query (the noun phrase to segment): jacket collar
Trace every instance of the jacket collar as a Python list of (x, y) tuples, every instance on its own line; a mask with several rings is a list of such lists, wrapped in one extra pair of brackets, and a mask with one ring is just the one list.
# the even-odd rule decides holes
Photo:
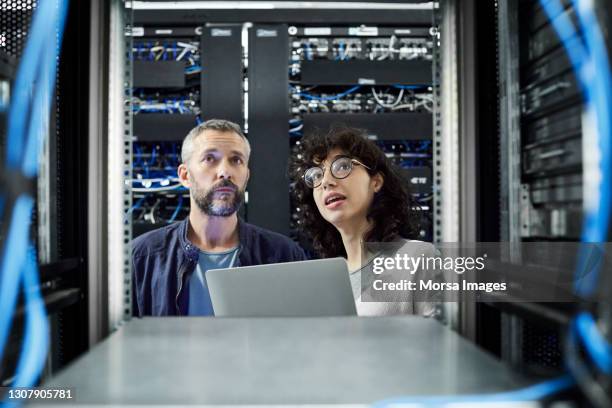
[[(199, 257), (199, 250), (187, 237), (189, 221), (189, 217), (186, 217), (182, 222), (181, 220), (178, 230), (180, 246), (185, 252), (187, 257), (193, 262), (197, 262)], [(239, 253), (249, 240), (251, 230), (249, 224), (245, 222), (239, 216), (238, 219), (239, 249)]]

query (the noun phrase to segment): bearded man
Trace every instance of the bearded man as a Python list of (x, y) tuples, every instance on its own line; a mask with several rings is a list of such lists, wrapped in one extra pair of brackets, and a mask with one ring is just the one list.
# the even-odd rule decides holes
[(182, 185), (190, 190), (190, 212), (188, 217), (184, 220), (141, 235), (133, 241), (132, 259), (133, 267), (133, 315), (140, 316), (189, 315), (209, 316), (214, 315), (205, 277), (206, 270), (232, 267), (305, 260), (306, 256), (301, 248), (287, 237), (247, 223), (240, 219), (237, 213), (244, 199), (244, 193), (250, 175), (248, 166), (250, 151), (249, 142), (237, 124), (224, 120), (212, 119), (194, 128), (183, 141), (178, 176)]

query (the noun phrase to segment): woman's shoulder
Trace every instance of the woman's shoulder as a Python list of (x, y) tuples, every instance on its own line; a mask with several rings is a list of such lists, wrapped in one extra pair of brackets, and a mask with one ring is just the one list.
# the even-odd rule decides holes
[(424, 241), (400, 238), (393, 242), (397, 243), (397, 248), (396, 252), (404, 253), (410, 256), (434, 256), (436, 253), (436, 247), (432, 243)]

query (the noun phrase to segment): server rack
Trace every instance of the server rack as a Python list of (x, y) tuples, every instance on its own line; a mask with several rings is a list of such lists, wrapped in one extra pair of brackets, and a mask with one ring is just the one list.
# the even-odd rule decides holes
[(131, 98), (129, 105), (132, 112), (134, 141), (132, 147), (132, 205), (126, 216), (132, 218), (132, 232), (134, 237), (185, 217), (187, 213), (189, 197), (178, 182), (177, 169), (180, 159), (181, 142), (188, 132), (202, 120), (202, 106), (209, 110), (224, 104), (216, 105), (209, 95), (201, 92), (204, 84), (221, 82), (211, 71), (202, 76), (202, 54), (206, 49), (203, 44), (217, 38), (201, 34), (201, 28), (191, 27), (164, 27), (146, 28), (138, 27), (131, 30), (131, 49), (128, 55), (133, 64), (132, 89), (127, 90)]
[[(72, 3), (69, 7), (64, 39), (58, 64), (55, 90), (46, 141), (42, 148), (38, 180), (32, 184), (36, 201), (29, 238), (35, 243), (39, 270), (40, 288), (50, 328), (50, 348), (43, 375), (56, 372), (86, 350), (89, 345), (87, 234), (87, 185), (84, 180), (87, 173), (87, 139), (81, 136), (87, 134), (87, 125), (89, 49), (87, 25), (91, 4), (87, 2)], [(11, 93), (11, 87), (25, 48), (32, 16), (37, 8), (36, 1), (25, 0), (8, 2), (2, 0), (0, 18), (2, 33), (0, 44), (0, 144), (4, 147), (7, 108)], [(0, 386), (10, 386), (13, 380), (18, 357), (22, 349), (26, 310), (21, 296), (14, 314), (9, 339), (0, 364)], [(5, 233), (0, 233), (0, 241), (4, 242)], [(1, 188), (6, 191), (5, 179)], [(5, 160), (3, 147), (1, 161)], [(7, 225), (0, 225), (3, 230)]]
[[(137, 56), (144, 45), (153, 44), (154, 35), (200, 31), (201, 85), (197, 91), (201, 97), (199, 118), (203, 120), (218, 117), (229, 119), (243, 125), (252, 145), (251, 176), (247, 189), (247, 201), (241, 214), (248, 221), (297, 238), (295, 220), (291, 207), (288, 181), (285, 175), (288, 156), (304, 132), (340, 123), (365, 128), (399, 165), (404, 164), (407, 183), (413, 187), (424, 215), (422, 238), (433, 240), (433, 113), (434, 105), (433, 56), (437, 43), (432, 9), (424, 10), (419, 7), (397, 13), (381, 10), (364, 15), (361, 10), (351, 10), (344, 15), (330, 16), (327, 10), (280, 10), (270, 13), (241, 10), (230, 15), (222, 10), (192, 10), (190, 17), (171, 18), (173, 11), (134, 10), (133, 51)], [(157, 133), (164, 127), (171, 128), (181, 115), (160, 112), (146, 131), (140, 123), (146, 117), (153, 119), (152, 115), (134, 110), (135, 168), (134, 185), (138, 191), (131, 210), (135, 236), (148, 229), (157, 227), (178, 217), (157, 217), (161, 223), (151, 223), (151, 214), (163, 208), (177, 208), (176, 201), (157, 200), (157, 193), (147, 194), (146, 189), (157, 185), (144, 186), (137, 179), (146, 180), (141, 167), (141, 139)], [(300, 88), (316, 86), (325, 98), (354, 86), (362, 86), (361, 102), (353, 103), (353, 109), (322, 112), (322, 107), (310, 109), (299, 100)], [(307, 58), (295, 44), (309, 40), (330, 41), (329, 55)], [(346, 58), (337, 60), (337, 47), (342, 38), (363, 45), (363, 51), (347, 50)], [(138, 87), (143, 71), (135, 65), (134, 76), (135, 98), (140, 91)], [(178, 140), (186, 135), (177, 131), (172, 152), (178, 151)], [(192, 26), (192, 19), (201, 14), (203, 26)], [(397, 44), (391, 44), (390, 57), (382, 58), (390, 39)], [(286, 69), (299, 69), (299, 78)], [(393, 110), (387, 105), (395, 102), (399, 109)], [(373, 112), (377, 106), (375, 96), (380, 100), (379, 111)], [(330, 23), (324, 27), (320, 22), (326, 18)], [(181, 212), (186, 209), (184, 194)], [(146, 216), (147, 228), (141, 229)], [(249, 34), (240, 38), (241, 30)], [(270, 207), (282, 209), (272, 213)]]
[[(477, 107), (479, 133), (486, 132), (500, 137), (478, 138), (479, 161), (492, 164), (497, 156), (498, 173), (487, 176), (486, 190), (482, 191), (480, 216), (488, 223), (487, 228), (477, 227), (480, 240), (505, 241), (513, 243), (572, 242), (579, 240), (582, 223), (583, 200), (591, 197), (584, 191), (585, 170), (593, 156), (582, 152), (594, 147), (586, 136), (583, 118), (584, 106), (576, 80), (563, 47), (538, 1), (505, 0), (479, 8), (472, 16), (477, 20), (475, 45), (478, 52), (479, 67), (477, 74), (480, 79), (478, 98), (488, 102)], [(573, 316), (580, 307), (588, 307), (578, 301), (553, 303), (526, 302), (522, 299), (499, 298), (499, 302), (477, 304), (473, 317), (476, 327), (476, 341), (518, 369), (533, 375), (549, 375), (563, 371), (566, 359), (566, 334)], [(547, 275), (551, 272), (543, 268), (549, 261), (568, 254), (555, 255), (551, 252), (532, 265), (531, 273)], [(573, 7), (566, 3), (564, 13), (571, 19), (575, 19)], [(518, 250), (511, 255), (520, 262), (522, 256)], [(602, 305), (590, 307), (600, 308), (600, 318), (605, 320), (605, 313), (601, 313)], [(492, 203), (493, 212), (484, 205)]]
[(14, 79), (14, 76), (16, 68), (16, 63), (14, 58), (4, 51), (0, 49), (0, 157), (4, 157), (5, 152), (6, 134), (6, 117), (9, 106), (11, 93), (11, 84)]
[(250, 164), (251, 174), (248, 188), (249, 198), (247, 205), (247, 219), (256, 224), (283, 234), (289, 234), (289, 184), (285, 174), (289, 153), (287, 113), (289, 109), (287, 64), (289, 42), (286, 24), (265, 25), (255, 24), (249, 29), (248, 46), (248, 135), (252, 149)]
[[(390, 159), (399, 167), (423, 220), (420, 231), (420, 239), (433, 241), (432, 214), (433, 112), (434, 108), (433, 79), (433, 64), (436, 35), (433, 19), (428, 26), (392, 27), (343, 26), (315, 27), (291, 26), (289, 31), (291, 35), (290, 87), (291, 95), (290, 138), (294, 153), (298, 155), (301, 135), (311, 132), (327, 132), (333, 125), (350, 126), (364, 129), (370, 139), (374, 140)], [(294, 208), (292, 233), (296, 235), (298, 218)]]
[[(513, 188), (515, 201), (508, 200), (509, 211), (501, 218), (507, 225), (508, 238), (523, 242), (538, 241), (578, 240), (580, 236), (583, 193), (582, 141), (581, 119), (583, 108), (575, 78), (565, 52), (553, 29), (538, 2), (532, 1), (508, 2), (506, 18), (512, 19), (516, 25), (517, 33), (500, 32), (504, 36), (516, 35), (509, 50), (516, 59), (515, 66), (506, 68), (517, 77), (518, 84), (507, 97), (512, 98), (518, 111), (502, 111), (508, 126), (512, 120), (515, 127), (505, 130), (513, 152), (503, 149), (501, 154), (506, 156), (505, 163), (511, 163), (510, 155), (519, 153), (520, 159), (512, 170), (504, 169), (502, 174), (508, 177), (507, 189)], [(521, 368), (544, 372), (563, 369), (562, 336), (574, 304), (540, 305), (540, 310), (525, 313), (517, 303), (515, 308), (510, 314), (501, 314), (501, 334), (505, 337), (504, 358)], [(570, 16), (573, 12), (570, 7), (566, 11)], [(545, 320), (544, 315), (556, 316)]]

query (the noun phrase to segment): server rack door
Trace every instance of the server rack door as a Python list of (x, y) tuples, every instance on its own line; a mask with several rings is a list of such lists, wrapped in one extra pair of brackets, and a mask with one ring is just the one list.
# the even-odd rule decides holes
[(243, 79), (241, 33), (242, 25), (216, 25), (203, 28), (201, 44), (201, 64), (202, 70), (201, 79), (202, 83), (201, 92), (202, 119), (207, 120), (215, 118), (229, 120), (243, 126), (243, 118), (242, 103), (243, 91), (242, 87)]
[(289, 188), (286, 170), (289, 151), (288, 134), (289, 130), (288, 119), (289, 106), (288, 93), (288, 69), (289, 51), (287, 25), (254, 25), (249, 32), (249, 125), (248, 134), (252, 149), (250, 166), (251, 172), (249, 187), (248, 217), (250, 222), (283, 234), (289, 234)]

